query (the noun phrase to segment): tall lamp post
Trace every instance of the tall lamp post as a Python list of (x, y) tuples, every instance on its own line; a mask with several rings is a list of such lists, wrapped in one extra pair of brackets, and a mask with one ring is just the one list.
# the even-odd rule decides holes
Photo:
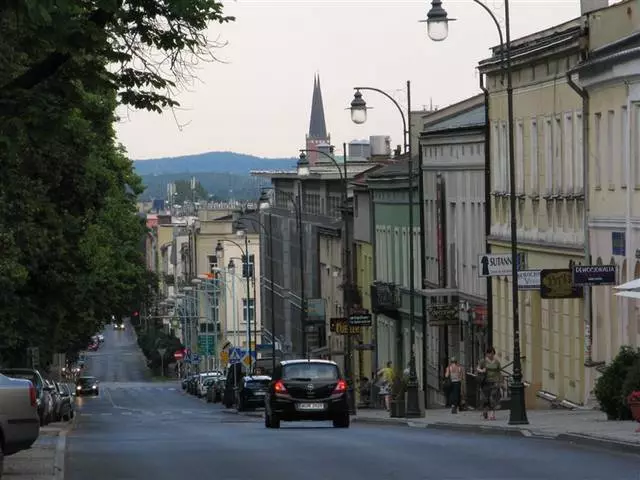
[[(343, 152), (344, 160), (342, 168), (333, 155), (317, 149), (301, 149), (298, 164), (298, 176), (308, 176), (310, 173), (308, 160), (305, 154), (311, 152), (320, 154), (329, 159), (339, 172), (342, 185), (342, 203), (343, 205), (342, 214), (344, 234), (343, 249), (344, 255), (344, 264), (343, 307), (348, 319), (352, 312), (352, 280), (351, 257), (349, 222), (347, 217), (348, 185), (347, 156), (347, 145), (343, 142)], [(348, 332), (345, 360), (345, 372), (348, 382), (348, 397), (350, 413), (355, 414), (356, 412), (354, 390), (353, 389), (354, 382), (352, 368), (352, 336)], [(330, 146), (330, 152), (333, 153), (333, 146)]]
[[(520, 324), (519, 319), (517, 229), (515, 158), (514, 123), (514, 116), (510, 24), (510, 17), (509, 0), (504, 0), (505, 24), (505, 36), (496, 17), (489, 7), (479, 0), (472, 0), (489, 14), (497, 28), (499, 34), (501, 59), (506, 72), (507, 88), (509, 174), (510, 198), (511, 255), (512, 267), (511, 276), (512, 286), (513, 358), (513, 373), (510, 387), (511, 403), (509, 425), (519, 425), (528, 424), (525, 400), (525, 387), (523, 381), (520, 344)], [(435, 41), (443, 41), (448, 37), (449, 22), (455, 20), (448, 17), (447, 13), (442, 6), (442, 0), (432, 0), (430, 10), (427, 15), (427, 32), (430, 38)]]
[[(273, 241), (272, 216), (270, 212), (268, 214), (268, 218), (269, 232), (265, 227), (261, 221), (251, 218), (240, 218), (241, 222), (245, 220), (253, 222), (259, 226), (267, 238), (269, 262), (270, 294), (271, 309), (270, 314), (270, 318), (272, 342), (271, 348), (272, 352), (272, 375), (275, 371), (277, 362), (276, 359), (276, 345), (275, 304), (275, 292), (273, 278), (275, 265), (273, 253)], [(259, 200), (259, 210), (266, 210), (270, 207), (269, 199), (265, 191), (263, 192)]]
[[(236, 246), (241, 252), (244, 258), (245, 269), (246, 283), (247, 296), (246, 313), (247, 335), (247, 348), (250, 359), (252, 359), (251, 336), (251, 290), (250, 288), (251, 282), (248, 249), (248, 237), (245, 233), (245, 249), (238, 243), (233, 240), (225, 239), (218, 240), (216, 251), (217, 255), (224, 257), (224, 251), (223, 242), (227, 242)], [(230, 262), (229, 269), (236, 267)], [(250, 373), (252, 368), (247, 368)], [(254, 318), (255, 316), (255, 305), (254, 307)]]
[[(419, 388), (416, 367), (415, 342), (415, 261), (414, 242), (414, 203), (413, 199), (414, 181), (413, 161), (411, 147), (411, 84), (408, 80), (406, 84), (407, 94), (407, 110), (406, 114), (397, 101), (390, 95), (382, 90), (372, 87), (354, 87), (355, 93), (350, 108), (352, 121), (356, 124), (364, 124), (367, 119), (367, 110), (371, 108), (367, 106), (360, 91), (373, 91), (381, 94), (390, 100), (397, 108), (401, 116), (403, 127), (404, 150), (408, 159), (407, 163), (408, 189), (409, 225), (410, 232), (409, 237), (409, 278), (410, 314), (410, 351), (409, 374), (407, 385), (407, 401), (406, 418), (413, 418), (421, 417), (419, 398)], [(425, 390), (428, 385), (424, 385)]]

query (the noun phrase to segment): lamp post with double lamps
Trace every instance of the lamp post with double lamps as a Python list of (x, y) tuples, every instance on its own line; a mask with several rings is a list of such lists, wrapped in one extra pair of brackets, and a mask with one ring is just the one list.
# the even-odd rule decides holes
[[(510, 385), (511, 404), (509, 420), (509, 425), (519, 425), (528, 424), (525, 400), (525, 387), (523, 381), (520, 344), (520, 337), (518, 275), (517, 218), (517, 211), (515, 161), (514, 116), (512, 68), (510, 28), (510, 17), (509, 0), (504, 0), (505, 26), (504, 38), (501, 26), (492, 10), (485, 4), (479, 0), (472, 0), (489, 14), (497, 28), (500, 41), (500, 49), (502, 65), (505, 71), (507, 84), (508, 142), (509, 168), (511, 248), (512, 315), (513, 329), (513, 373)], [(443, 41), (448, 37), (449, 22), (456, 19), (449, 18), (447, 13), (442, 6), (442, 0), (432, 0), (430, 10), (427, 15), (427, 19), (422, 21), (427, 23), (427, 32), (430, 38), (435, 41)]]
[[(343, 272), (343, 310), (348, 318), (353, 312), (351, 254), (350, 244), (349, 223), (347, 215), (348, 189), (347, 150), (346, 143), (343, 143), (343, 155), (344, 159), (342, 167), (333, 156), (334, 147), (330, 146), (330, 154), (318, 149), (301, 149), (298, 164), (298, 176), (303, 177), (310, 175), (309, 163), (305, 153), (313, 153), (320, 154), (329, 159), (339, 172), (342, 186), (342, 210), (341, 214), (343, 221), (343, 231), (344, 235), (343, 244), (344, 265)], [(344, 364), (345, 372), (348, 383), (348, 397), (350, 414), (356, 414), (354, 390), (353, 386), (354, 384), (352, 362), (352, 336), (348, 331), (346, 342), (346, 352)]]
[(409, 237), (409, 280), (410, 314), (410, 351), (409, 374), (407, 385), (407, 401), (406, 418), (416, 418), (422, 416), (419, 400), (419, 389), (416, 366), (415, 337), (415, 269), (414, 234), (414, 203), (413, 199), (414, 183), (414, 172), (411, 145), (411, 84), (408, 80), (406, 84), (407, 98), (407, 109), (406, 114), (397, 101), (390, 95), (382, 90), (372, 87), (354, 87), (355, 93), (350, 106), (351, 120), (356, 124), (364, 124), (367, 119), (367, 111), (372, 107), (368, 107), (362, 95), (361, 91), (372, 91), (383, 95), (393, 103), (400, 113), (403, 126), (404, 151), (407, 158), (409, 225), (410, 232)]
[[(224, 251), (223, 242), (231, 243), (239, 249), (244, 259), (244, 272), (246, 279), (246, 288), (247, 292), (246, 311), (247, 339), (247, 347), (250, 360), (253, 361), (251, 343), (251, 280), (252, 270), (250, 267), (249, 258), (248, 237), (245, 233), (245, 248), (233, 240), (227, 239), (220, 239), (217, 244), (216, 251), (217, 256), (224, 258)], [(252, 368), (248, 368), (248, 372), (252, 372)], [(254, 318), (255, 316), (255, 304), (254, 306)], [(231, 262), (229, 268), (231, 270)]]

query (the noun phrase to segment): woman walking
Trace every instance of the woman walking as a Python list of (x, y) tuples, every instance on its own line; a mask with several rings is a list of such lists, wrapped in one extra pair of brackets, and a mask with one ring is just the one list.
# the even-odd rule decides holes
[(445, 377), (449, 382), (448, 404), (451, 405), (451, 413), (456, 414), (461, 405), (462, 397), (462, 383), (464, 376), (464, 368), (458, 364), (456, 357), (452, 357), (449, 364), (446, 369), (445, 373)]
[(495, 356), (495, 349), (491, 346), (487, 351), (484, 359), (480, 361), (477, 371), (480, 375), (482, 379), (480, 383), (483, 403), (483, 411), (482, 416), (486, 419), (495, 420), (495, 411), (499, 401), (499, 389), (502, 378), (501, 366), (500, 362)]

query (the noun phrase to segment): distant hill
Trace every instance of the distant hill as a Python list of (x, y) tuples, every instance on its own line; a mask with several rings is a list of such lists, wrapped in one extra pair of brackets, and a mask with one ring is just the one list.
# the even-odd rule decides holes
[(151, 175), (213, 172), (218, 173), (226, 173), (247, 175), (252, 170), (275, 170), (295, 168), (297, 158), (265, 158), (231, 152), (207, 152), (193, 155), (133, 161), (138, 174), (142, 176)]
[(260, 197), (261, 188), (270, 185), (269, 179), (251, 176), (247, 173), (198, 172), (184, 172), (178, 173), (140, 175), (147, 188), (140, 197), (141, 200), (166, 199), (167, 195), (167, 185), (178, 180), (189, 180), (193, 175), (207, 192), (219, 199), (254, 200)]

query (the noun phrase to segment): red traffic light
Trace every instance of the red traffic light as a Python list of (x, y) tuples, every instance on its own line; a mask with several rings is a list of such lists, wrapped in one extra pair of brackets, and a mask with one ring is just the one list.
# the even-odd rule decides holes
[(133, 312), (133, 316), (136, 317), (140, 316), (139, 315), (139, 313), (140, 312), (137, 311)]

